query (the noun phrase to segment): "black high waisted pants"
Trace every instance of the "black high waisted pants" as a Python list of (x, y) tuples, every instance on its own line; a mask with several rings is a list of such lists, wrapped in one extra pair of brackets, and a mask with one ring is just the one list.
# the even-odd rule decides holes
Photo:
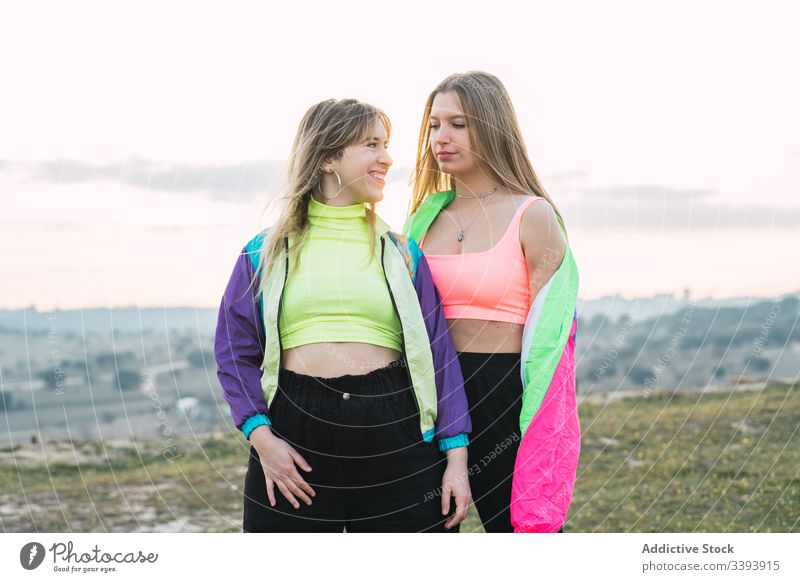
[(300, 508), (296, 510), (275, 486), (276, 507), (269, 506), (263, 469), (256, 450), (251, 446), (244, 490), (243, 528), (245, 532), (341, 532), (345, 527), (348, 532), (445, 532), (439, 492), (446, 463), (446, 455), (439, 451), (436, 441), (428, 443), (422, 440), (418, 409), (403, 357), (386, 366), (362, 375), (347, 375), (335, 378), (318, 378), (280, 369), (278, 390), (269, 409), (272, 432), (295, 448), (311, 466), (312, 472), (298, 471), (317, 493), (309, 507), (299, 498)]
[(520, 353), (482, 353), (460, 352), (458, 356), (464, 378), (472, 426), (468, 447), (470, 483), (473, 500), (486, 532), (491, 533), (513, 532), (510, 515), (511, 488), (516, 457), (521, 439), (519, 421), (522, 405), (523, 388), (520, 372)]

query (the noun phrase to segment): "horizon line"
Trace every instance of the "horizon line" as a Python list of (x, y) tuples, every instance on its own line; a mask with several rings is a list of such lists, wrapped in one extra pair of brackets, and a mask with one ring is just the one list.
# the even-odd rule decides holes
[[(34, 311), (38, 313), (47, 313), (55, 311), (70, 311), (112, 309), (116, 310), (121, 309), (218, 309), (220, 305), (195, 305), (185, 304), (163, 305), (143, 305), (130, 304), (80, 306), (74, 307), (61, 307), (45, 308), (38, 304), (34, 304), (18, 307), (8, 307), (0, 306), (0, 311)], [(683, 300), (687, 299), (685, 294), (673, 292), (664, 292), (647, 295), (626, 295), (618, 291), (617, 293), (590, 297), (583, 297), (579, 295), (577, 299), (584, 302), (608, 299), (621, 299), (626, 301), (661, 298), (670, 296), (676, 300)], [(797, 290), (773, 295), (745, 295), (713, 296), (709, 295), (702, 297), (692, 296), (690, 289), (688, 299), (698, 302), (703, 301), (715, 301), (756, 299), (767, 300), (781, 299), (792, 296), (800, 295), (800, 287)]]

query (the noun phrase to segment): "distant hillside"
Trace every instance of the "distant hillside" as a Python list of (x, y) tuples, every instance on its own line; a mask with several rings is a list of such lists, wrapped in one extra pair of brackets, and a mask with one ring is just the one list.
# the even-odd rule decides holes
[(125, 307), (127, 308), (39, 311), (34, 308), (18, 310), (0, 310), (0, 330), (39, 334), (48, 332), (54, 328), (65, 334), (75, 335), (92, 334), (110, 335), (113, 329), (114, 333), (136, 334), (157, 332), (167, 330), (196, 330), (202, 335), (209, 335), (213, 333), (216, 323), (217, 309), (207, 308), (149, 308)]
[[(52, 438), (105, 438), (108, 432), (157, 437), (166, 421), (176, 435), (222, 430), (230, 426), (230, 415), (217, 378), (213, 349), (216, 309), (142, 309), (130, 308), (115, 310), (94, 310), (41, 313), (30, 310), (0, 313), (0, 420), (6, 426), (0, 444), (21, 442), (36, 434)], [(609, 313), (625, 308), (626, 315), (615, 318), (598, 311), (593, 317), (579, 316), (576, 349), (578, 394), (630, 392), (667, 386), (682, 390), (735, 384), (742, 380), (782, 380), (790, 382), (800, 377), (800, 300), (793, 295), (779, 299), (752, 301), (742, 306), (713, 306), (687, 300), (677, 311), (652, 299), (609, 306)]]
[(742, 375), (755, 378), (792, 381), (800, 376), (800, 300), (796, 296), (788, 296), (781, 299), (753, 301), (745, 306), (703, 306), (699, 303), (687, 302), (677, 311), (670, 311), (653, 317), (647, 311), (641, 312), (633, 304), (633, 310), (617, 320), (598, 313), (592, 318), (579, 321), (576, 346), (578, 390), (585, 393), (597, 390), (609, 391), (662, 386), (672, 386), (680, 389), (730, 383)]
[[(187, 307), (155, 308), (134, 307), (119, 308), (92, 308), (81, 310), (67, 310), (39, 311), (34, 308), (11, 310), (0, 309), (0, 330), (34, 333), (47, 332), (54, 324), (63, 333), (78, 334), (89, 333), (110, 334), (112, 330), (123, 333), (157, 332), (167, 330), (194, 330), (203, 335), (212, 335), (216, 324), (217, 308)], [(615, 321), (632, 313), (642, 320), (673, 314), (685, 308), (690, 302), (689, 298), (663, 294), (651, 297), (633, 298), (611, 296), (590, 300), (578, 299), (577, 309), (580, 320), (588, 322), (598, 316), (611, 321)], [(724, 308), (742, 308), (764, 302), (774, 302), (793, 297), (800, 300), (800, 291), (779, 297), (745, 297), (726, 299), (692, 299), (696, 307), (709, 309)]]
[(615, 321), (625, 317), (634, 315), (641, 320), (645, 320), (672, 315), (684, 309), (691, 304), (700, 309), (744, 308), (766, 302), (774, 303), (787, 299), (800, 299), (800, 291), (775, 297), (739, 297), (723, 299), (693, 298), (686, 294), (682, 296), (676, 296), (669, 294), (662, 294), (650, 297), (628, 298), (619, 295), (590, 300), (578, 299), (577, 305), (578, 317), (587, 322), (599, 316), (605, 319)]

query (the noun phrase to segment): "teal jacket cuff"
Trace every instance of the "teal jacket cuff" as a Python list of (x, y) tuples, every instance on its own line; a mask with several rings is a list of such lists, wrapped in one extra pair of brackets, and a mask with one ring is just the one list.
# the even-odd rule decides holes
[(466, 433), (461, 433), (454, 436), (446, 438), (440, 438), (438, 441), (440, 451), (445, 451), (454, 448), (467, 446), (469, 444), (468, 437)]
[(263, 414), (258, 414), (250, 417), (243, 423), (241, 429), (244, 434), (245, 439), (249, 440), (250, 433), (257, 427), (263, 425), (271, 426), (271, 423), (267, 415)]

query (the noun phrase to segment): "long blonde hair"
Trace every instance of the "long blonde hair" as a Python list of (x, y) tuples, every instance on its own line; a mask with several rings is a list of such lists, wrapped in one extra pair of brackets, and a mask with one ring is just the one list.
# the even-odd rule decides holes
[(514, 109), (509, 94), (499, 79), (493, 75), (479, 70), (447, 76), (428, 96), (425, 106), (420, 130), (412, 194), (409, 213), (415, 212), (427, 196), (434, 193), (455, 188), (455, 178), (451, 175), (441, 172), (430, 147), (430, 115), (435, 97), (438, 93), (452, 92), (459, 101), (466, 118), (472, 152), (491, 173), (494, 180), (509, 190), (543, 197), (552, 206), (565, 233), (566, 229), (561, 215), (542, 185), (531, 164)]
[[(263, 245), (256, 277), (260, 277), (258, 292), (264, 292), (268, 273), (283, 249), (284, 237), (296, 235), (296, 241), (291, 245), (290, 254), (295, 268), (309, 228), (307, 213), (312, 192), (319, 187), (323, 173), (322, 167), (326, 161), (343, 156), (345, 148), (364, 139), (378, 120), (384, 124), (388, 137), (391, 132), (391, 124), (385, 113), (372, 105), (353, 99), (328, 99), (314, 105), (306, 112), (299, 125), (287, 164), (285, 194), (280, 218), (270, 230)], [(366, 207), (371, 243), (370, 256), (374, 255), (375, 245), (375, 213), (373, 204), (367, 202)]]

